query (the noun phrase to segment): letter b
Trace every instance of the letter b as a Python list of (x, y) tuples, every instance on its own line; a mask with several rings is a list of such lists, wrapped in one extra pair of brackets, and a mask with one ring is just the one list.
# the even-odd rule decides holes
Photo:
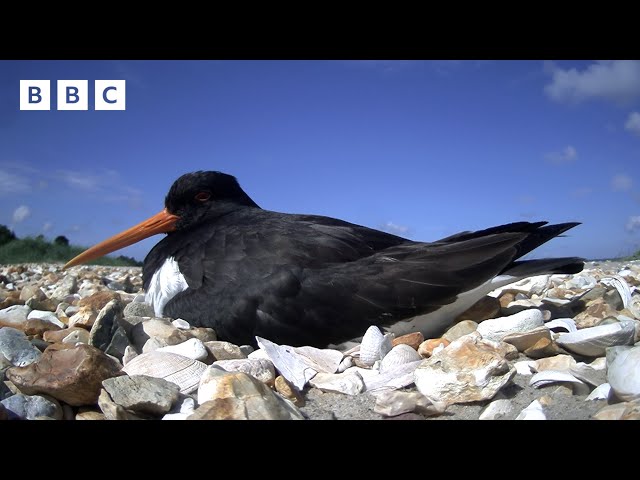
[(88, 110), (88, 80), (58, 80), (57, 85), (57, 110)]
[(50, 110), (50, 80), (20, 80), (20, 110)]

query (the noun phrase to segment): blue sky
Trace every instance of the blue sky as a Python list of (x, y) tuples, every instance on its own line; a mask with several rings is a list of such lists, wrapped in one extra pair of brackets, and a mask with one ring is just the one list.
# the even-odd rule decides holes
[[(640, 61), (295, 61), (0, 61), (0, 223), (10, 226), (19, 237), (42, 234), (50, 238), (65, 234), (72, 243), (89, 246), (162, 210), (165, 193), (180, 174), (197, 170), (218, 170), (235, 175), (247, 193), (263, 208), (284, 212), (328, 215), (426, 242), (455, 233), (519, 220), (580, 221), (584, 224), (537, 250), (535, 257), (577, 255), (592, 258), (629, 254), (640, 248)], [(93, 110), (93, 81), (102, 79), (126, 80), (126, 111)], [(56, 110), (56, 80), (89, 80), (89, 111)], [(19, 111), (19, 83), (28, 79), (51, 79), (51, 111)], [(119, 252), (142, 260), (159, 235)]]

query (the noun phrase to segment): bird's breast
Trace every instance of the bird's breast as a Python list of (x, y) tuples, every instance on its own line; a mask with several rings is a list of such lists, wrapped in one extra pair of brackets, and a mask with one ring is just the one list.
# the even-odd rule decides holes
[(169, 301), (174, 298), (177, 294), (186, 290), (189, 286), (179, 268), (178, 262), (172, 257), (168, 257), (162, 265), (154, 272), (145, 296), (146, 302), (152, 305), (157, 317), (162, 317), (164, 308)]

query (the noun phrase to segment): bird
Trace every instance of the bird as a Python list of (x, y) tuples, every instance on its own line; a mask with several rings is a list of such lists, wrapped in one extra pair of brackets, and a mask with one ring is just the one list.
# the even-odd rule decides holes
[(281, 345), (324, 347), (342, 345), (360, 337), (373, 324), (396, 335), (420, 331), (427, 338), (437, 338), (462, 313), (492, 290), (527, 277), (543, 274), (575, 274), (584, 268), (584, 258), (571, 257), (522, 260), (523, 255), (581, 223), (515, 222), (475, 231), (464, 231), (433, 242), (420, 242), (327, 216), (275, 212), (261, 208), (242, 188), (235, 176), (218, 171), (198, 171), (183, 174), (171, 186), (166, 196), (164, 209), (148, 219), (88, 249), (67, 263), (64, 269), (98, 258), (156, 234), (167, 234), (145, 256), (142, 270), (145, 299), (152, 306), (157, 317), (181, 318), (196, 327), (212, 327), (220, 339), (239, 345), (256, 345), (256, 337), (262, 337)]

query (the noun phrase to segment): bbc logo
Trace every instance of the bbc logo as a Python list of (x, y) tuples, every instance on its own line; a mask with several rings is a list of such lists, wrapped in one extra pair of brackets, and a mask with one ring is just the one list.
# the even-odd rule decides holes
[[(94, 80), (94, 110), (126, 110), (126, 80)], [(57, 80), (57, 110), (88, 110), (89, 91), (88, 86), (88, 80)], [(50, 80), (20, 80), (20, 110), (51, 110), (51, 93)]]

